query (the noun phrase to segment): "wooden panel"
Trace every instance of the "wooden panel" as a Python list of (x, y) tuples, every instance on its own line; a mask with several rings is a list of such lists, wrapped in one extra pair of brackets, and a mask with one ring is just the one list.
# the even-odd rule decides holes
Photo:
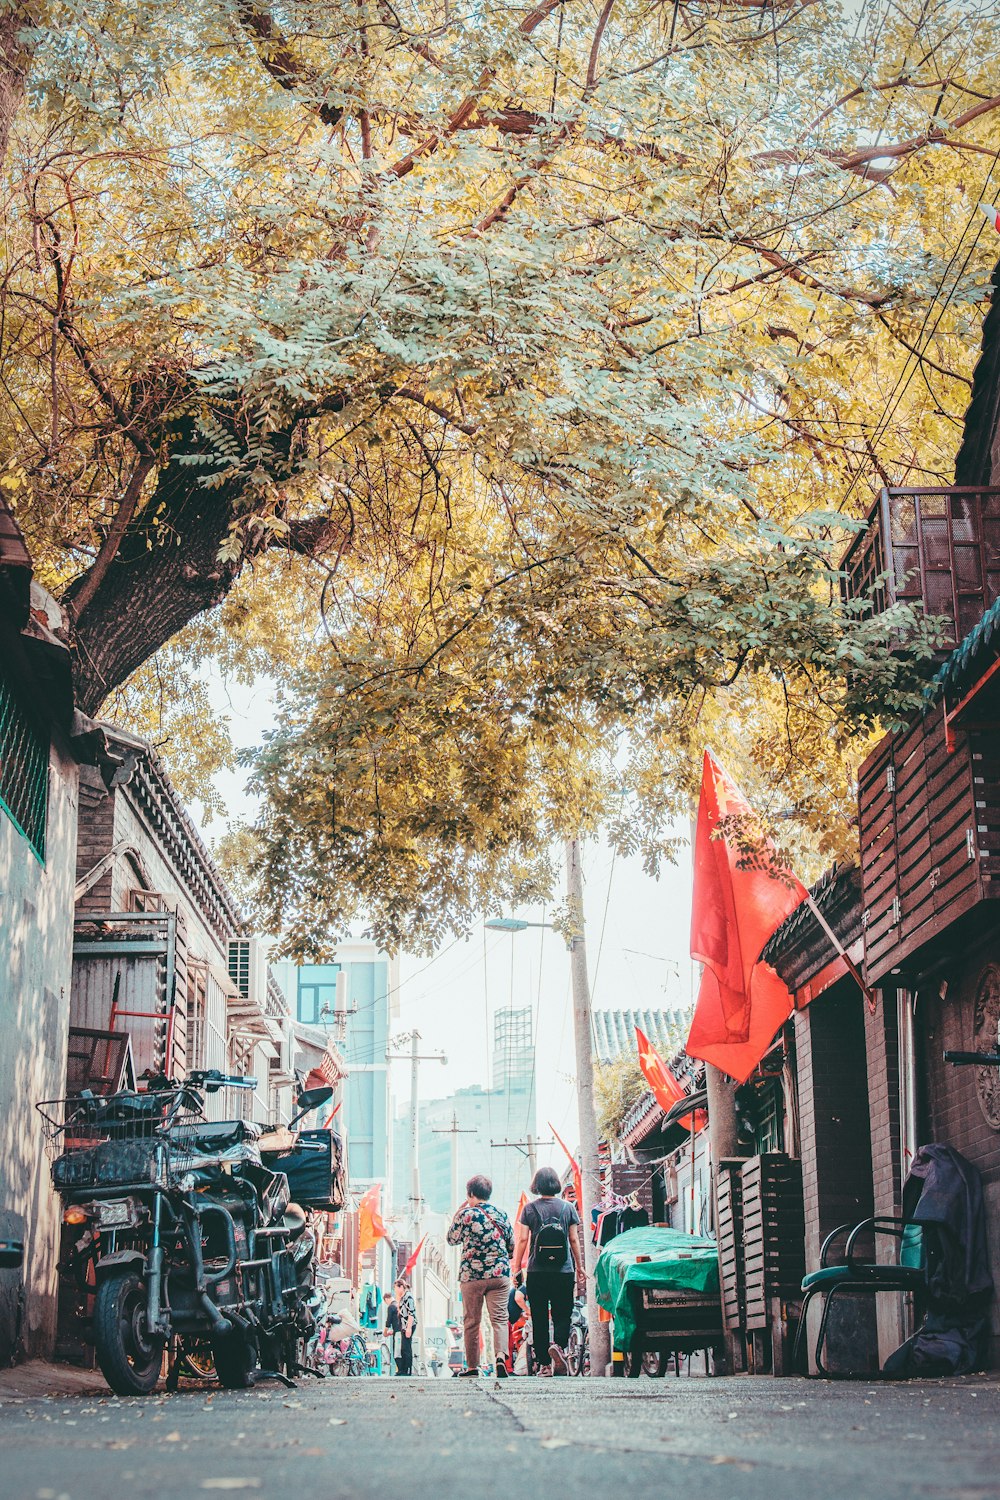
[(745, 1305), (745, 1325), (750, 1331), (768, 1326), (768, 1309), (772, 1297), (789, 1298), (798, 1295), (805, 1272), (804, 1228), (801, 1163), (783, 1153), (769, 1153), (746, 1160), (742, 1168)]
[(718, 1223), (717, 1238), (719, 1247), (721, 1291), (724, 1327), (728, 1330), (739, 1330), (744, 1324), (745, 1303), (744, 1288), (742, 1197), (741, 1161), (720, 1161), (718, 1175), (717, 1219)]
[[(953, 753), (946, 746), (942, 710), (933, 708), (901, 734), (886, 737), (862, 766), (859, 778), (859, 814), (866, 962), (869, 980), (877, 982), (986, 895), (986, 885), (995, 873), (988, 862), (995, 844), (1000, 854), (1000, 799), (981, 790), (992, 784), (997, 752), (976, 737), (959, 735)], [(994, 779), (1000, 788), (1000, 769)]]

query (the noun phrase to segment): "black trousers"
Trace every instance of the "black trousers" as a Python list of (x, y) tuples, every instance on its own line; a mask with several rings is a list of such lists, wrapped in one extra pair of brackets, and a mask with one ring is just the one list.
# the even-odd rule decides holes
[[(534, 1271), (529, 1270), (526, 1277), (526, 1290), (532, 1322), (532, 1341), (536, 1361), (541, 1365), (551, 1364), (549, 1346), (552, 1341), (564, 1349), (568, 1342), (574, 1301), (575, 1277), (573, 1272)], [(552, 1335), (548, 1328), (551, 1309)]]
[(413, 1358), (412, 1347), (412, 1337), (400, 1334), (400, 1351), (396, 1358), (397, 1374), (401, 1376), (412, 1376), (412, 1362)]

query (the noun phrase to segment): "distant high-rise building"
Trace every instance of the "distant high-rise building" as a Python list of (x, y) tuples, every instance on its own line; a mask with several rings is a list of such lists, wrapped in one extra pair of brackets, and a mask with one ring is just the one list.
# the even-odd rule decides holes
[(299, 1022), (331, 1030), (348, 1066), (343, 1108), (337, 1124), (348, 1141), (348, 1167), (352, 1183), (362, 1187), (376, 1180), (389, 1180), (392, 1142), (389, 1070), (386, 1055), (390, 1032), (398, 1013), (398, 963), (369, 942), (351, 941), (339, 944), (334, 963), (298, 965), (279, 961), (271, 967)]
[[(450, 1213), (456, 1206), (452, 1176), (453, 1150), (459, 1201), (471, 1174), (484, 1173), (494, 1181), (493, 1199), (511, 1214), (530, 1181), (527, 1141), (538, 1136), (535, 1091), (535, 1061), (531, 1007), (498, 1010), (494, 1020), (493, 1088), (467, 1087), (441, 1099), (421, 1102), (418, 1110), (420, 1183), (423, 1200), (433, 1212)], [(393, 1199), (397, 1210), (407, 1210), (412, 1150), (408, 1110), (402, 1110), (395, 1121)], [(501, 1143), (519, 1141), (522, 1147)]]
[(494, 1091), (525, 1092), (533, 1091), (535, 1058), (531, 1007), (506, 1007), (498, 1010), (494, 1017), (492, 1076)]

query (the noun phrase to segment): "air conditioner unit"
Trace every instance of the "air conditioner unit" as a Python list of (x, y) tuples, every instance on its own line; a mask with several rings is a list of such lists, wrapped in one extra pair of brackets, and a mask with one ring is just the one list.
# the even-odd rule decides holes
[(259, 1008), (262, 1014), (266, 1006), (268, 968), (265, 944), (261, 939), (250, 937), (230, 941), (228, 947), (228, 965), (230, 977), (243, 998)]

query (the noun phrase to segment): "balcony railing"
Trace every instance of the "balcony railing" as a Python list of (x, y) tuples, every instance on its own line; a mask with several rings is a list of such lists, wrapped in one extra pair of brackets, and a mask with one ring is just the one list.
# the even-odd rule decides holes
[(898, 602), (921, 605), (924, 613), (950, 621), (949, 643), (955, 645), (966, 636), (1000, 594), (1000, 489), (954, 487), (950, 488), (884, 488), (869, 517), (868, 528), (854, 539), (842, 562), (845, 598), (854, 601), (870, 596), (878, 613)]

